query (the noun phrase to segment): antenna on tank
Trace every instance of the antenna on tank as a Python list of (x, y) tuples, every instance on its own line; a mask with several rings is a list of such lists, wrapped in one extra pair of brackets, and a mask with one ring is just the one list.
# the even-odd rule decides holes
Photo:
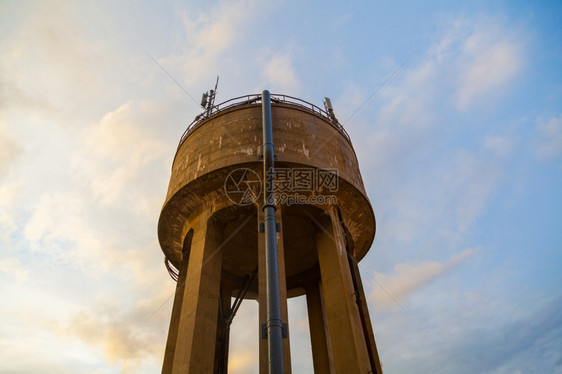
[(333, 106), (332, 108), (331, 100), (327, 97), (325, 97), (324, 100), (324, 106), (329, 117), (332, 121), (333, 122), (337, 123), (338, 121), (334, 113)]
[(201, 102), (200, 103), (201, 107), (206, 110), (206, 115), (209, 117), (211, 113), (214, 106), (217, 91), (219, 79), (219, 75), (217, 78), (216, 83), (213, 91), (213, 89), (202, 94)]

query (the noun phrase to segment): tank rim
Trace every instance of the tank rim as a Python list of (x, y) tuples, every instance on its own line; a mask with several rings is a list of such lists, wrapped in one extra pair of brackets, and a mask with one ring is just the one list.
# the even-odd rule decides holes
[[(209, 110), (203, 112), (195, 117), (181, 136), (178, 146), (178, 150), (190, 133), (202, 123), (221, 112), (235, 107), (247, 105), (256, 105), (261, 102), (261, 94), (249, 94), (230, 99), (221, 103), (215, 105)], [(296, 97), (283, 94), (271, 94), (272, 105), (279, 104), (284, 104), (299, 107), (320, 116), (325, 119), (341, 132), (348, 141), (350, 141), (350, 137), (333, 113), (333, 111), (328, 112), (309, 102)]]

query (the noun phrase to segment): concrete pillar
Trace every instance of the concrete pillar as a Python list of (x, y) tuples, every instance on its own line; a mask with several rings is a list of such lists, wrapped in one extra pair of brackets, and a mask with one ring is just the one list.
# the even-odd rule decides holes
[(176, 342), (178, 333), (178, 323), (182, 305), (186, 278), (187, 268), (193, 232), (190, 231), (184, 240), (182, 259), (178, 269), (179, 274), (176, 287), (172, 312), (164, 359), (162, 370), (163, 374), (171, 373), (174, 359)]
[(329, 218), (327, 217), (320, 223), (322, 227), (317, 235), (318, 256), (321, 276), (323, 298), (326, 310), (326, 320), (328, 328), (335, 373), (357, 373), (366, 374), (370, 372), (371, 368), (358, 309), (355, 303), (353, 283), (351, 277), (343, 231), (335, 210), (331, 209)]
[[(267, 339), (262, 339), (261, 326), (267, 323), (267, 307), (266, 284), (265, 234), (259, 231), (259, 224), (264, 222), (263, 212), (260, 207), (258, 210), (258, 291), (260, 340), (259, 345), (259, 374), (268, 374), (268, 343)], [(285, 270), (284, 252), (283, 237), (282, 233), (277, 233), (278, 268), (279, 280), (281, 316), (283, 323), (288, 323), (287, 292)], [(291, 374), (290, 344), (289, 336), (283, 339), (284, 374)], [(280, 224), (282, 229), (281, 213), (279, 208), (276, 212), (276, 222)]]
[(369, 314), (367, 302), (364, 291), (359, 270), (358, 264), (349, 252), (348, 254), (351, 272), (353, 277), (356, 290), (356, 303), (358, 307), (368, 352), (371, 365), (374, 369), (373, 374), (382, 374), (382, 367), (376, 346), (374, 334)]
[(319, 280), (309, 282), (306, 287), (306, 296), (308, 316), (312, 351), (313, 365), (315, 373), (334, 373), (333, 361), (331, 364), (329, 353), (331, 350), (328, 345), (328, 333), (325, 322), (325, 309), (323, 305), (319, 282)]
[(220, 246), (222, 242), (222, 229), (219, 224), (207, 215), (203, 214), (192, 223), (193, 229), (193, 235), (185, 279), (182, 286), (183, 290), (179, 315), (173, 316), (170, 330), (177, 329), (177, 333), (175, 339), (172, 368), (166, 365), (164, 373), (180, 374), (195, 373), (212, 373), (214, 369), (215, 349), (209, 347), (215, 347), (221, 276), (221, 259)]

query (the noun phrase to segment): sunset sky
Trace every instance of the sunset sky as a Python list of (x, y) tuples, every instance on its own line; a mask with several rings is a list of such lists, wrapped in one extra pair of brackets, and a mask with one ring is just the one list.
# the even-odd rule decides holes
[[(198, 98), (220, 78), (217, 102), (266, 89), (304, 99), (320, 106), (327, 95), (354, 144), (365, 185), (377, 219), (377, 233), (370, 251), (360, 265), (379, 352), (385, 373), (562, 373), (562, 3), (555, 1), (363, 1), (347, 2), (251, 1), (195, 2), (173, 1), (0, 1), (0, 373), (160, 373), (175, 285), (164, 266), (156, 229), (177, 144), (185, 128), (201, 110)], [(230, 373), (257, 373), (257, 303), (245, 300), (232, 326)], [(289, 301), (293, 373), (312, 373), (305, 299), (301, 297)]]

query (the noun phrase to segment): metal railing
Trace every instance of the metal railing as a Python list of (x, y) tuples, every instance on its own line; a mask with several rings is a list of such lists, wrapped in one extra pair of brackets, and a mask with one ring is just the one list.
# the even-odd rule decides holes
[(166, 256), (165, 259), (165, 265), (168, 272), (172, 279), (177, 282), (179, 278), (179, 271), (170, 261)]
[[(179, 143), (178, 150), (192, 130), (201, 122), (219, 112), (234, 107), (244, 105), (261, 103), (261, 94), (251, 94), (230, 99), (226, 101), (213, 106), (210, 110), (206, 110), (194, 118), (182, 135)], [(294, 105), (326, 118), (326, 119), (350, 141), (350, 138), (346, 131), (333, 114), (331, 115), (326, 111), (311, 103), (295, 97), (281, 94), (271, 94), (271, 99), (272, 103), (278, 103)]]

